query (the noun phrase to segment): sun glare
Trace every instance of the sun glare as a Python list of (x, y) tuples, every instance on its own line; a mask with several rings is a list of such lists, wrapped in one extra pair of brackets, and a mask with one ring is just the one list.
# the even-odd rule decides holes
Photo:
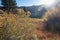
[(41, 3), (48, 6), (53, 5), (55, 2), (55, 0), (41, 0)]

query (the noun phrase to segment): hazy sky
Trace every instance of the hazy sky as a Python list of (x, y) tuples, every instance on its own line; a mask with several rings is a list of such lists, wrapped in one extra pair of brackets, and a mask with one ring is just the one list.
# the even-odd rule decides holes
[[(16, 0), (18, 6), (26, 6), (37, 5), (41, 5), (41, 0)], [(0, 6), (1, 4), (1, 0), (0, 1)]]
[(0, 4), (1, 6), (1, 2), (0, 0)]
[(17, 5), (22, 6), (28, 6), (35, 5), (39, 5), (40, 4), (40, 0), (15, 0), (17, 1)]
[[(40, 1), (41, 0), (16, 0), (18, 6), (28, 6), (35, 5), (39, 5)], [(0, 1), (0, 6), (1, 4), (1, 0)]]
[(43, 3), (47, 3), (48, 4), (53, 2), (53, 1), (57, 2), (55, 1), (60, 1), (60, 0), (16, 0), (18, 6), (26, 6), (37, 5), (41, 5)]

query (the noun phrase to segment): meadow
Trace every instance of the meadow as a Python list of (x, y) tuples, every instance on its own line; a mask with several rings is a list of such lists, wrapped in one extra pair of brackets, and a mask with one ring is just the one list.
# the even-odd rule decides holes
[[(20, 15), (17, 14), (13, 14), (11, 12), (8, 15), (7, 12), (4, 12), (2, 11), (2, 14), (0, 14), (0, 40), (60, 40), (60, 35), (58, 34), (58, 32), (56, 33), (52, 31), (50, 32), (46, 30), (46, 27), (47, 25), (46, 25), (46, 21), (48, 21), (47, 19), (45, 20), (45, 18), (41, 18), (40, 20), (39, 18), (30, 18), (30, 17), (27, 17), (26, 15), (23, 17), (24, 14), (20, 16)], [(0, 11), (1, 12), (1, 11)], [(23, 12), (24, 13), (24, 12)], [(26, 17), (25, 16), (26, 16)], [(53, 25), (52, 26), (53, 26)]]

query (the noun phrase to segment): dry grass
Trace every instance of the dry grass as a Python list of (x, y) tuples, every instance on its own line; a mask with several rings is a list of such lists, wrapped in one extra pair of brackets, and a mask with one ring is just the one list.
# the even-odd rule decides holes
[(11, 14), (6, 14), (6, 12), (0, 16), (0, 40), (60, 40), (60, 36), (59, 36), (57, 32), (57, 34), (50, 32), (48, 32), (44, 29), (46, 25), (44, 20), (43, 19), (39, 19), (33, 18), (34, 19), (30, 18), (28, 18), (24, 17), (26, 18), (21, 18), (20, 16), (16, 14), (13, 14), (9, 13)]
[(34, 40), (35, 39), (35, 35), (33, 33), (33, 26), (34, 26), (32, 22), (31, 23), (32, 19), (28, 18), (21, 18), (19, 15), (15, 14), (10, 14), (12, 13), (8, 14), (5, 13), (1, 15), (0, 18), (0, 40), (32, 40), (33, 39)]

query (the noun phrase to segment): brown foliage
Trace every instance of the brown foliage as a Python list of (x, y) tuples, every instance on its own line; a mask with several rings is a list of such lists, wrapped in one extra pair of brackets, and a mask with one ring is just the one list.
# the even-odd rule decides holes
[(55, 31), (58, 32), (59, 31), (60, 33), (60, 6), (55, 6), (57, 7), (54, 7), (48, 10), (43, 18), (46, 22), (46, 29), (50, 31), (55, 32)]
[(31, 13), (30, 11), (26, 11), (26, 12), (22, 9), (18, 9), (19, 13), (20, 16), (23, 17), (28, 17), (32, 14)]

